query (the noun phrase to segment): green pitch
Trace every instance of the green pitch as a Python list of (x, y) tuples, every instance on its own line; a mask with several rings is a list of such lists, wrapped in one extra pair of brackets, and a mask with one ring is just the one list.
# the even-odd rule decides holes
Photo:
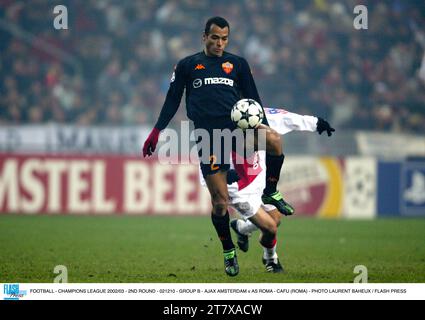
[(370, 282), (425, 282), (425, 219), (382, 219), (374, 221), (350, 221), (297, 218), (285, 218), (279, 230), (278, 251), (286, 271), (282, 274), (267, 274), (261, 262), (262, 251), (258, 243), (258, 233), (251, 237), (250, 250), (246, 253), (238, 252), (240, 274), (233, 279), (224, 274), (221, 248), (209, 217), (91, 217), (61, 216), (0, 216), (0, 282), (52, 282), (57, 275), (52, 272), (56, 265), (65, 265), (68, 269), (69, 282), (122, 282), (126, 283), (145, 282), (332, 282), (351, 283), (356, 276), (353, 272), (355, 265), (366, 265)]

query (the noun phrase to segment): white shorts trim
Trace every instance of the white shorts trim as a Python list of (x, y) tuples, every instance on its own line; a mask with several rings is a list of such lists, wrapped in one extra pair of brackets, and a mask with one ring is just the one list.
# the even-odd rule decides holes
[(230, 206), (239, 212), (242, 218), (246, 220), (255, 215), (263, 204), (261, 198), (263, 190), (265, 186), (265, 170), (263, 170), (247, 187), (239, 191), (236, 183), (228, 187), (229, 194), (230, 200)]
[(268, 204), (262, 204), (262, 207), (266, 212), (270, 212), (277, 209), (274, 205)]

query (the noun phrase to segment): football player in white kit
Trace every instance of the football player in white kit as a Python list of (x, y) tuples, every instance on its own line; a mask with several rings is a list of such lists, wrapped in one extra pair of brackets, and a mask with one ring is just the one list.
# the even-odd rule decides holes
[[(240, 249), (245, 252), (248, 250), (248, 237), (253, 231), (261, 229), (260, 243), (263, 248), (263, 262), (268, 272), (282, 272), (283, 270), (276, 252), (276, 238), (277, 230), (282, 215), (273, 205), (263, 204), (261, 198), (265, 184), (265, 176), (266, 168), (264, 151), (257, 151), (251, 156), (254, 158), (246, 159), (237, 159), (240, 161), (235, 161), (238, 156), (234, 153), (232, 154), (233, 164), (231, 169), (228, 174), (228, 183), (229, 205), (239, 213), (243, 219), (238, 219), (231, 221), (231, 227), (236, 232), (238, 239), (237, 243)], [(322, 133), (326, 131), (329, 137), (335, 131), (326, 120), (312, 116), (304, 116), (281, 109), (268, 108), (264, 108), (270, 127), (282, 135), (294, 131), (306, 131)], [(265, 125), (261, 125), (263, 129), (267, 129)]]

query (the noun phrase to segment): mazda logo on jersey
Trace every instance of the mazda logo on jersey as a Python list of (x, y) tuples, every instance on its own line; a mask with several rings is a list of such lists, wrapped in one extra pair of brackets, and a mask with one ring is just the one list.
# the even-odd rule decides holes
[[(234, 85), (234, 80), (226, 78), (222, 78), (215, 77), (213, 78), (205, 78), (204, 81), (204, 85), (219, 84), (221, 84), (231, 86), (233, 87)], [(198, 88), (202, 86), (203, 82), (201, 79), (195, 79), (193, 82), (193, 86), (194, 88)]]
[(212, 84), (222, 84), (230, 86), (233, 86), (234, 82), (234, 80), (226, 78), (219, 77), (221, 78), (216, 77), (214, 78), (205, 78), (204, 81), (205, 85)]
[(193, 82), (193, 86), (194, 88), (198, 88), (202, 86), (202, 80), (200, 79), (195, 79)]

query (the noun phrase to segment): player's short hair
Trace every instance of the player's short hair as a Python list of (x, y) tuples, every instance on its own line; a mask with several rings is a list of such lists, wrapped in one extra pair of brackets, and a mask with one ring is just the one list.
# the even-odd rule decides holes
[(208, 35), (210, 31), (212, 25), (214, 24), (221, 28), (223, 28), (228, 27), (230, 32), (230, 28), (229, 24), (226, 19), (222, 18), (223, 17), (215, 16), (217, 17), (212, 17), (206, 22), (205, 29), (204, 31), (206, 35)]

